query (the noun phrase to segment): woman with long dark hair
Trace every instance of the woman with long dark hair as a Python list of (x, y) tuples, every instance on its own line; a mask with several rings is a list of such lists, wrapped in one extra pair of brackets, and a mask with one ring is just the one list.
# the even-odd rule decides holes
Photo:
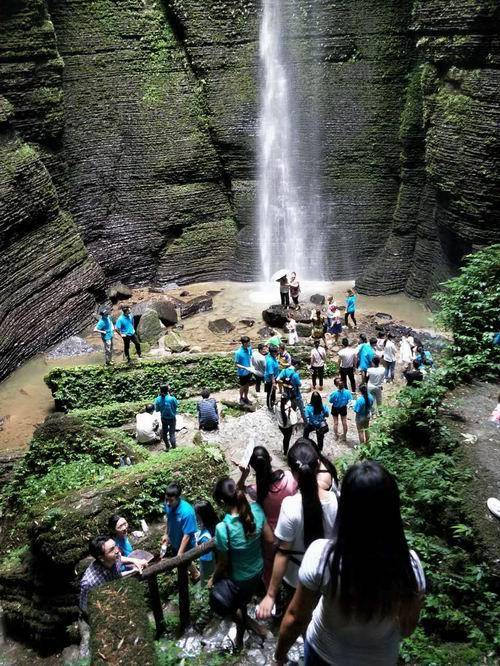
[(298, 571), (305, 550), (314, 540), (325, 537), (333, 539), (335, 532), (335, 522), (337, 511), (337, 498), (334, 492), (318, 487), (318, 473), (320, 469), (320, 460), (319, 455), (311, 440), (300, 437), (291, 448), (288, 454), (288, 464), (298, 484), (299, 492), (283, 500), (277, 525), (274, 533), (278, 541), (278, 550), (275, 556), (271, 579), (266, 596), (260, 603), (257, 615), (259, 619), (269, 618), (282, 584), (281, 607), (285, 607), (291, 598), (298, 583)]
[[(214, 537), (216, 525), (219, 521), (218, 517), (211, 503), (206, 500), (200, 500), (194, 504), (194, 508), (199, 529), (195, 534), (196, 546), (202, 545)], [(201, 586), (205, 587), (213, 574), (215, 565), (214, 553), (211, 550), (200, 557)]]
[(372, 408), (374, 401), (373, 397), (369, 394), (368, 389), (366, 384), (362, 384), (359, 388), (361, 395), (356, 401), (353, 408), (356, 415), (355, 420), (360, 444), (367, 444), (369, 441), (369, 426)]
[(318, 450), (322, 452), (324, 441), (324, 436), (328, 430), (327, 419), (329, 415), (329, 409), (323, 404), (321, 394), (314, 390), (311, 395), (310, 402), (306, 409), (306, 414), (307, 422), (304, 428), (304, 437), (308, 438), (311, 433), (315, 432), (316, 434)]
[(305, 666), (361, 664), (365, 666), (395, 666), (398, 662), (399, 644), (402, 638), (410, 635), (417, 625), (425, 587), (425, 579), (418, 556), (408, 548), (401, 519), (399, 493), (395, 478), (375, 461), (364, 461), (350, 467), (343, 480), (338, 511), (338, 533), (335, 542), (322, 539), (315, 541), (306, 552), (299, 573), (299, 585), (281, 625), (275, 656), (276, 664), (284, 664), (287, 652), (300, 633), (307, 629), (305, 648)]
[(237, 626), (236, 645), (237, 649), (242, 648), (243, 636), (246, 627), (265, 637), (267, 633), (266, 629), (247, 616), (247, 605), (253, 595), (262, 588), (263, 559), (262, 552), (262, 540), (273, 543), (273, 536), (261, 507), (255, 502), (249, 503), (244, 492), (238, 488), (234, 480), (228, 477), (223, 477), (217, 482), (214, 492), (214, 499), (225, 508), (224, 519), (215, 526), (215, 540), (217, 552), (217, 562), (213, 577), (214, 582), (222, 578), (229, 577), (238, 587), (238, 608), (234, 610), (232, 617)]
[[(239, 489), (246, 491), (253, 501), (257, 501), (263, 510), (270, 528), (273, 532), (276, 527), (283, 499), (296, 493), (298, 486), (293, 474), (288, 470), (277, 469), (273, 470), (271, 462), (271, 457), (267, 449), (262, 446), (255, 446), (247, 468), (241, 468), (241, 477), (237, 484)], [(267, 548), (264, 544), (264, 573), (263, 578), (266, 588), (270, 581), (274, 557), (274, 547)], [(244, 486), (251, 467), (254, 471), (256, 482), (248, 486)]]

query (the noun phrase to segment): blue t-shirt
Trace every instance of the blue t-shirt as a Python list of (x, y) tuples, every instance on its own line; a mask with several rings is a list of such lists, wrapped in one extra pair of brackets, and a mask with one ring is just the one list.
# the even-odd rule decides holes
[(164, 507), (167, 518), (168, 524), (167, 528), (168, 532), (168, 537), (173, 548), (177, 552), (181, 544), (182, 539), (184, 535), (190, 535), (190, 540), (187, 549), (193, 548), (196, 544), (195, 537), (198, 527), (194, 508), (185, 499), (181, 498), (176, 508), (171, 508), (165, 501)]
[(375, 352), (371, 346), (368, 342), (362, 344), (358, 352), (358, 366), (360, 370), (367, 370), (371, 365), (372, 360), (375, 356)]
[(128, 538), (129, 537), (118, 537), (114, 539), (116, 544), (120, 552), (123, 557), (128, 557), (133, 550), (133, 548)]
[[(208, 541), (212, 538), (212, 536), (207, 528), (203, 528), (196, 532), (195, 537), (197, 547)], [(200, 561), (213, 561), (213, 551), (209, 551), (209, 552), (205, 554), (200, 556)]]
[(163, 396), (159, 395), (155, 400), (155, 411), (160, 412), (162, 419), (171, 419), (175, 418), (177, 410), (178, 405), (178, 401), (174, 396), (170, 395)]
[(346, 300), (346, 313), (354, 313), (356, 309), (356, 295), (351, 295), (353, 296), (349, 296)]
[(277, 379), (281, 381), (286, 381), (290, 383), (294, 389), (295, 397), (301, 397), (300, 389), (301, 385), (301, 380), (299, 374), (293, 367), (289, 367), (282, 370), (279, 374)]
[(352, 395), (350, 391), (344, 388), (344, 389), (335, 391), (331, 393), (329, 397), (329, 401), (332, 405), (333, 408), (339, 409), (347, 405), (352, 399)]
[(317, 428), (321, 426), (325, 420), (329, 415), (329, 409), (324, 405), (322, 405), (322, 411), (318, 414), (315, 413), (312, 405), (308, 404), (306, 407), (306, 417), (309, 424)]
[(229, 514), (225, 515), (223, 521), (217, 524), (215, 535), (216, 547), (218, 551), (228, 553), (228, 543), (226, 523), (229, 529), (229, 538), (231, 569), (230, 578), (236, 581), (248, 580), (261, 574), (263, 569), (261, 535), (266, 519), (262, 508), (255, 502), (250, 504), (256, 527), (254, 534), (247, 537), (244, 532), (243, 525), (238, 515), (234, 516)]
[(112, 339), (114, 335), (113, 325), (111, 317), (107, 316), (102, 318), (97, 322), (96, 328), (100, 331), (103, 338), (105, 341)]
[(354, 406), (354, 410), (358, 416), (365, 418), (369, 417), (374, 400), (371, 394), (367, 395), (369, 406), (368, 410), (364, 396), (360, 396), (356, 401)]
[[(235, 364), (239, 364), (247, 368), (252, 365), (252, 350), (250, 346), (245, 349), (242, 345), (234, 354), (234, 360)], [(250, 371), (243, 368), (237, 367), (237, 372), (238, 376), (246, 376), (252, 373)]]
[(124, 315), (126, 314), (122, 313), (116, 322), (115, 326), (117, 330), (121, 335), (130, 336), (134, 335), (135, 331), (132, 314)]
[(425, 367), (426, 365), (432, 367), (433, 365), (433, 361), (431, 353), (425, 349), (424, 354), (424, 359), (420, 353), (416, 355), (415, 360), (419, 363), (419, 367)]
[(264, 382), (271, 382), (273, 378), (276, 379), (280, 372), (278, 359), (271, 354), (269, 352), (266, 356), (264, 378)]

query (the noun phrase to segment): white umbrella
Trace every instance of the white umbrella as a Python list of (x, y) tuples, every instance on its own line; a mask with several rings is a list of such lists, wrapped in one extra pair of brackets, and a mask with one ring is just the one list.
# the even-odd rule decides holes
[(271, 280), (274, 281), (278, 281), (289, 273), (290, 273), (289, 269), (284, 268), (277, 271), (272, 275)]

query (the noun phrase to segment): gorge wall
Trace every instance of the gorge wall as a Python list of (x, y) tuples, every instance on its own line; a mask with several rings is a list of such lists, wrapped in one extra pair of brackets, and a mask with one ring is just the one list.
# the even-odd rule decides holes
[[(30, 0), (5, 0), (0, 7), (0, 210), (1, 243), (0, 379), (23, 359), (80, 328), (90, 318), (106, 284), (118, 278), (134, 285), (222, 278), (249, 279), (259, 274), (255, 216), (256, 131), (258, 108), (258, 31), (261, 7), (259, 0)], [(296, 159), (315, 187), (311, 196), (321, 201), (319, 232), (329, 255), (328, 275), (333, 278), (356, 277), (359, 290), (368, 293), (404, 292), (428, 298), (439, 281), (456, 271), (464, 253), (499, 239), (498, 218), (500, 186), (497, 168), (500, 139), (500, 70), (499, 9), (495, 0), (327, 1), (286, 0), (282, 3), (290, 28), (286, 47), (294, 70), (291, 93), (298, 102)], [(321, 127), (320, 134), (311, 135), (311, 125)]]

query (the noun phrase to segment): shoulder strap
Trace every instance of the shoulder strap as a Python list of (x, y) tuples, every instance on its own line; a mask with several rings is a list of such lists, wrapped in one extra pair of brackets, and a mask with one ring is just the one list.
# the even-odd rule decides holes
[(231, 563), (230, 544), (230, 532), (228, 524), (224, 522), (226, 529), (227, 538), (228, 544), (227, 555), (227, 559), (228, 573), (230, 577), (232, 567)]
[(283, 548), (278, 546), (276, 549), (276, 551), (281, 553), (287, 556), (289, 560), (297, 566), (299, 567), (301, 566), (301, 562), (297, 557), (296, 559), (295, 555), (304, 555), (304, 551), (297, 551)]

